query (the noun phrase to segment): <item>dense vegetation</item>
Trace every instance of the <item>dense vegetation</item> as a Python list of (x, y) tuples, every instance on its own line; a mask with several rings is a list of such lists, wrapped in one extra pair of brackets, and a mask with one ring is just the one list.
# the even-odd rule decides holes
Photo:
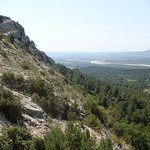
[[(17, 74), (15, 75), (14, 73), (7, 71), (9, 72), (3, 72), (2, 77), (2, 84), (3, 84), (13, 90), (15, 89), (15, 90), (23, 92), (25, 94), (29, 94), (32, 98), (34, 100), (52, 117), (57, 118), (62, 118), (67, 119), (67, 115), (66, 112), (68, 112), (70, 108), (66, 103), (65, 99), (62, 98), (54, 95), (54, 92), (52, 84), (45, 82), (40, 76), (35, 79), (34, 78), (30, 78), (26, 80), (25, 80), (21, 74)], [(15, 99), (15, 104), (18, 106), (16, 102), (16, 100)], [(9, 115), (8, 118), (11, 118)], [(12, 100), (14, 99), (12, 98), (11, 98)], [(66, 115), (63, 114), (65, 113)]]
[(62, 131), (59, 126), (52, 127), (50, 132), (47, 132), (43, 139), (41, 138), (36, 138), (32, 136), (29, 132), (24, 129), (19, 128), (15, 127), (8, 128), (6, 127), (3, 128), (3, 134), (0, 138), (0, 149), (3, 150), (9, 149), (10, 150), (88, 150), (86, 149), (95, 150), (112, 150), (113, 146), (111, 139), (107, 138), (101, 140), (100, 144), (96, 144), (96, 142), (94, 138), (90, 137), (89, 131), (87, 130), (81, 133), (81, 129), (74, 125), (73, 124), (72, 122), (68, 122), (67, 126), (66, 127), (65, 132), (62, 132)]
[(150, 89), (150, 69), (125, 69), (121, 68), (105, 67), (91, 66), (89, 67), (81, 68), (80, 71), (88, 75), (102, 80), (106, 80), (108, 82), (112, 84), (114, 84), (118, 86), (122, 86), (128, 88), (130, 88), (142, 91), (145, 89)]
[(80, 72), (77, 69), (75, 70), (70, 69), (60, 64), (57, 65), (57, 70), (65, 76), (67, 81), (75, 87), (82, 93), (83, 93), (85, 97), (84, 106), (85, 109), (87, 114), (91, 115), (92, 114), (96, 116), (98, 118), (108, 127), (113, 128), (113, 131), (119, 136), (125, 139), (126, 139), (127, 143), (129, 143), (133, 145), (136, 149), (141, 150), (146, 150), (150, 148), (150, 132), (149, 128), (150, 124), (150, 96), (145, 94), (141, 92), (132, 91), (125, 88), (118, 88), (117, 86), (113, 86), (97, 79), (92, 78), (85, 75)]
[(22, 107), (20, 101), (12, 94), (13, 93), (7, 90), (3, 89), (0, 92), (0, 111), (2, 111), (7, 118), (12, 122), (16, 122), (21, 119), (22, 111)]
[[(58, 64), (56, 67), (57, 70), (65, 76), (65, 81), (75, 87), (80, 93), (84, 95), (84, 102), (83, 106), (86, 114), (84, 118), (80, 123), (80, 128), (85, 124), (98, 131), (101, 129), (102, 125), (99, 120), (107, 127), (111, 129), (117, 136), (126, 140), (126, 142), (130, 144), (139, 150), (145, 150), (149, 149), (150, 137), (150, 96), (143, 93), (133, 91), (123, 88), (118, 88), (117, 86), (113, 86), (99, 80), (85, 75), (77, 70), (69, 69), (62, 65)], [(15, 75), (10, 72), (4, 72), (2, 75), (2, 83), (9, 87), (10, 89), (14, 89), (30, 95), (51, 117), (61, 117), (67, 120), (73, 121), (78, 119), (79, 111), (77, 108), (79, 106), (75, 103), (71, 106), (68, 105), (63, 98), (58, 97), (54, 96), (53, 91), (53, 86), (45, 81), (39, 77), (35, 79), (31, 78), (25, 80), (22, 75), (19, 74)], [(102, 141), (98, 147), (90, 137), (86, 137), (88, 133), (81, 133), (79, 128), (74, 128), (74, 126), (70, 124), (64, 133), (57, 127), (52, 129), (51, 133), (47, 133), (45, 137), (45, 149), (48, 149), (52, 147), (55, 149), (62, 149), (67, 146), (72, 146), (71, 148), (74, 149), (78, 146), (78, 149), (86, 149), (87, 144), (91, 149), (95, 149), (94, 145), (100, 149), (104, 149), (104, 147), (109, 147), (105, 149), (112, 149), (112, 145), (111, 140), (107, 139)], [(2, 90), (0, 94), (1, 105), (1, 109), (10, 121), (15, 122), (21, 117), (21, 106), (18, 100), (14, 97), (12, 93), (6, 90)], [(23, 142), (24, 143), (28, 142), (27, 147), (33, 145), (34, 142), (32, 141), (33, 137), (28, 140)], [(74, 139), (78, 139), (76, 142), (70, 140), (70, 135)], [(5, 148), (8, 141), (5, 139), (3, 139), (7, 141), (3, 143)], [(72, 134), (67, 133), (67, 130), (71, 130)], [(43, 143), (43, 141), (39, 139), (37, 142)], [(2, 138), (6, 137), (9, 139), (5, 134)], [(70, 142), (73, 142), (72, 145), (70, 145)], [(51, 140), (54, 142), (47, 142)], [(27, 144), (23, 144), (24, 147)], [(13, 141), (16, 142), (17, 139)], [(11, 113), (15, 111), (15, 113)]]

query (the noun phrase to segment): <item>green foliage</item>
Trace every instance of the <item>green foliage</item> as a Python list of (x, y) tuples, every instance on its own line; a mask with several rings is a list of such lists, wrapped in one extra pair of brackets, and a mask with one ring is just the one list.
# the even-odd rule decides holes
[(32, 139), (31, 150), (45, 150), (45, 146), (44, 141), (42, 138), (34, 138)]
[(15, 127), (10, 127), (12, 128), (6, 128), (3, 132), (3, 136), (1, 138), (3, 139), (3, 143), (1, 140), (0, 143), (0, 147), (4, 150), (6, 149), (4, 148), (7, 148), (11, 150), (29, 150), (30, 148), (30, 146), (32, 138), (31, 134), (28, 132), (27, 131), (27, 130)]
[(52, 149), (53, 150), (85, 150), (89, 149), (91, 150), (95, 150), (96, 148), (96, 143), (94, 139), (90, 137), (89, 131), (87, 129), (86, 132), (81, 132), (81, 130), (74, 125), (73, 124), (72, 122), (68, 122), (65, 131), (65, 133), (63, 133), (59, 126), (52, 127), (51, 131), (47, 133), (45, 137), (44, 136), (45, 145), (45, 149), (48, 150)]
[(31, 135), (27, 130), (21, 128), (15, 127), (4, 127), (2, 131), (3, 134), (4, 135), (0, 136), (0, 149), (3, 150), (9, 149), (10, 150), (45, 150), (45, 147), (44, 140), (40, 138), (36, 138)]
[(30, 64), (29, 64), (28, 60), (23, 60), (22, 64), (21, 65), (22, 68), (26, 70), (30, 70), (31, 68)]
[(25, 80), (21, 74), (14, 75), (13, 73), (9, 72), (5, 72), (2, 74), (2, 78), (3, 84), (5, 83), (9, 88), (24, 92), (24, 93), (32, 95), (33, 100), (34, 100), (50, 115), (52, 116), (50, 117), (55, 117), (62, 118), (62, 117), (64, 114), (65, 100), (59, 97), (56, 97), (54, 94), (54, 90), (52, 85), (46, 82), (40, 78), (35, 79), (31, 79)]
[(5, 50), (4, 50), (0, 48), (0, 54), (5, 58), (9, 57), (8, 56)]
[(18, 74), (14, 75), (14, 73), (7, 71), (9, 72), (3, 72), (2, 75), (2, 82), (9, 86), (9, 88), (15, 89), (19, 91), (25, 91), (26, 90), (26, 86), (25, 81), (22, 75), (20, 74)]
[(117, 135), (117, 136), (121, 136), (124, 135), (125, 129), (126, 129), (128, 125), (126, 123), (122, 123), (116, 122), (113, 127), (114, 130)]
[(17, 122), (17, 120), (21, 119), (22, 111), (22, 107), (20, 101), (16, 98), (14, 96), (11, 92), (6, 90), (2, 89), (0, 93), (0, 109), (11, 122)]
[(2, 34), (0, 34), (0, 40), (2, 41), (4, 35)]
[[(122, 88), (115, 85), (108, 84), (104, 81), (92, 78), (87, 76), (83, 74), (77, 69), (70, 69), (60, 64), (56, 64), (56, 70), (64, 75), (66, 81), (75, 87), (79, 92), (84, 94), (85, 98), (83, 106), (87, 114), (92, 114), (99, 118), (106, 126), (112, 127), (117, 120), (121, 123), (127, 122), (126, 123), (129, 127), (131, 123), (134, 128), (140, 123), (144, 124), (145, 128), (142, 133), (138, 131), (143, 129), (142, 125), (138, 127), (139, 129), (132, 132), (127, 131), (128, 135), (125, 139), (134, 147), (140, 149), (139, 147), (134, 144), (139, 142), (146, 150), (148, 144), (150, 141), (150, 131), (146, 129), (150, 121), (150, 96), (143, 93), (144, 92), (139, 92), (141, 88), (139, 84), (134, 84), (133, 88), (138, 90), (138, 91), (132, 90), (132, 85), (127, 83), (127, 84), (122, 83), (122, 80), (120, 76), (120, 84), (124, 84), (126, 88)], [(120, 70), (122, 77), (127, 75), (131, 76), (128, 79), (132, 76), (131, 80), (139, 80), (143, 82), (143, 88), (146, 81), (147, 86), (149, 83), (149, 69), (138, 70)], [(116, 77), (121, 74), (117, 73), (112, 68), (106, 72), (102, 71), (102, 73), (110, 75)], [(125, 131), (121, 129), (124, 127), (117, 126), (116, 132), (119, 136)], [(138, 137), (142, 137), (147, 134), (146, 138), (142, 139)], [(92, 123), (92, 117), (88, 116), (91, 121)], [(113, 70), (114, 74), (109, 73)], [(130, 136), (133, 135), (133, 138), (130, 138)], [(130, 90), (128, 88), (131, 86)], [(139, 132), (137, 134), (136, 136), (136, 132)], [(141, 143), (139, 139), (141, 139)], [(145, 148), (144, 146), (145, 143)], [(88, 123), (88, 119), (87, 120)]]
[(77, 116), (75, 112), (69, 111), (68, 111), (67, 115), (67, 119), (70, 121), (76, 120), (77, 118)]
[(70, 149), (75, 150), (80, 149), (82, 142), (81, 144), (82, 139), (82, 135), (80, 129), (79, 129), (72, 124), (74, 123), (69, 122), (67, 125), (65, 132), (65, 138), (66, 142), (65, 140), (66, 146)]
[(68, 149), (75, 150), (81, 149), (82, 150), (86, 150), (86, 148), (93, 150), (96, 148), (96, 144), (94, 140), (94, 139), (91, 138), (89, 132), (87, 131), (82, 133), (80, 129), (75, 126), (74, 126), (72, 122), (68, 122), (65, 132), (65, 145)]
[(143, 89), (149, 89), (149, 73), (150, 69), (131, 69), (115, 68), (111, 67), (95, 66), (91, 66), (83, 68), (79, 69), (82, 70), (80, 71), (90, 76), (100, 79), (104, 79), (110, 83), (114, 84), (118, 86), (122, 86), (127, 88), (134, 89), (138, 90), (143, 91)]
[(110, 138), (105, 138), (107, 139), (101, 139), (98, 149), (99, 150), (113, 150), (113, 146), (112, 141)]
[(115, 123), (113, 128), (115, 132), (117, 135), (122, 137), (126, 139), (126, 141), (132, 145), (138, 150), (145, 150), (149, 149), (148, 140), (149, 139), (147, 133), (143, 132), (145, 131), (144, 127), (145, 126), (141, 124), (137, 124), (137, 125), (133, 123), (129, 125), (130, 124), (125, 123), (121, 123), (117, 122), (118, 123)]
[(85, 116), (85, 120), (84, 118), (86, 124), (91, 127), (95, 129), (96, 130), (100, 130), (102, 125), (101, 125), (99, 120), (95, 115), (91, 114), (89, 114), (86, 118)]
[(91, 113), (92, 114), (102, 121), (105, 125), (107, 125), (108, 119), (103, 106), (99, 106), (98, 101), (99, 100), (93, 99), (96, 97), (90, 96), (88, 93), (85, 98), (83, 106), (87, 113)]
[(51, 150), (49, 149), (56, 150), (61, 150), (65, 149), (65, 147), (64, 143), (65, 137), (63, 133), (59, 127), (57, 126), (55, 127), (53, 127), (50, 132), (48, 132), (44, 138), (45, 144), (45, 150)]
[(67, 116), (68, 120), (72, 121), (71, 120), (73, 121), (74, 120), (76, 120), (79, 114), (79, 111), (77, 107), (78, 107), (77, 103), (76, 102), (72, 104), (69, 108), (68, 113), (67, 111)]
[(22, 75), (21, 74), (17, 74), (15, 77), (16, 82), (15, 80), (15, 86), (16, 90), (20, 91), (24, 91), (26, 88), (25, 81)]
[(36, 79), (32, 79), (28, 80), (28, 91), (30, 94), (37, 93), (40, 97), (44, 96), (47, 97), (49, 93), (47, 92), (51, 92), (52, 94), (53, 90), (52, 92), (53, 88), (49, 85), (48, 87), (48, 84), (45, 83), (44, 80), (43, 80), (40, 78)]
[(3, 43), (6, 47), (11, 49), (12, 47), (9, 42), (9, 41), (7, 37), (3, 37), (6, 39), (2, 41), (4, 42)]
[(40, 71), (40, 73), (41, 75), (46, 76), (46, 72), (44, 71)]
[(2, 75), (2, 80), (5, 84), (12, 85), (15, 83), (15, 77), (13, 73), (8, 71), (9, 72), (3, 72)]
[(98, 107), (98, 101), (88, 94), (85, 99), (84, 102), (83, 106), (85, 110), (90, 112), (98, 117), (101, 117), (101, 113)]

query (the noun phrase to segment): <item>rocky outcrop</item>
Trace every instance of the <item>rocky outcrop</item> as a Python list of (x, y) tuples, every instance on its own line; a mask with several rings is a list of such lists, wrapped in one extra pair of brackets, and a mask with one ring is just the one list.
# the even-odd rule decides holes
[(42, 137), (47, 130), (49, 129), (47, 119), (47, 115), (42, 108), (33, 101), (30, 97), (26, 96), (23, 95), (15, 91), (12, 91), (14, 95), (20, 99), (21, 103), (23, 106), (23, 113), (22, 115), (23, 119), (20, 123), (21, 126), (25, 128), (29, 131), (34, 135), (40, 137)]
[(19, 47), (24, 49), (30, 53), (32, 55), (37, 56), (44, 62), (50, 64), (53, 68), (55, 67), (55, 63), (53, 59), (49, 57), (43, 52), (37, 49), (35, 43), (29, 39), (29, 38), (25, 33), (24, 29), (19, 23), (14, 21), (7, 17), (1, 16), (0, 17), (0, 33), (1, 35), (5, 35), (10, 41), (11, 42), (14, 44), (15, 44)]

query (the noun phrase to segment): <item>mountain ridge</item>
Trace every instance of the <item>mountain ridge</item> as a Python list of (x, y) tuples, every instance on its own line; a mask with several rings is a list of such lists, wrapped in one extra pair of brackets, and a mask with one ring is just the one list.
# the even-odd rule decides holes
[(32, 55), (37, 56), (42, 59), (42, 61), (49, 64), (53, 67), (55, 67), (55, 63), (53, 59), (47, 56), (44, 52), (37, 49), (35, 44), (34, 41), (30, 40), (28, 36), (25, 34), (25, 30), (24, 29), (19, 23), (12, 20), (8, 17), (2, 16), (0, 16), (0, 34), (6, 36), (9, 40), (10, 42), (19, 47), (24, 49)]

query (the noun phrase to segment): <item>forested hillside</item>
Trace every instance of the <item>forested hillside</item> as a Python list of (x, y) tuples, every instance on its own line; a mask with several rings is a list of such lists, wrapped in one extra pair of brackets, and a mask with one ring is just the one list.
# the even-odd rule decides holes
[(142, 149), (144, 150), (149, 149), (150, 137), (150, 96), (145, 94), (141, 92), (136, 92), (135, 90), (131, 90), (124, 88), (118, 88), (117, 86), (113, 86), (102, 81), (91, 77), (89, 77), (83, 74), (77, 70), (72, 70), (67, 68), (60, 64), (57, 65), (57, 70), (65, 76), (67, 81), (78, 89), (78, 91), (79, 91), (84, 94), (85, 98), (84, 105), (85, 110), (89, 113), (88, 120), (92, 119), (92, 115), (94, 115), (102, 121), (106, 127), (111, 128), (116, 134), (118, 137), (126, 139), (127, 142), (132, 144), (135, 148), (140, 150)]
[(109, 83), (114, 84), (118, 86), (122, 86), (124, 87), (133, 89), (143, 91), (146, 89), (150, 89), (150, 69), (127, 69), (121, 68), (105, 67), (91, 66), (89, 67), (81, 68), (80, 71), (90, 76), (97, 78), (101, 80), (104, 80), (108, 82)]

